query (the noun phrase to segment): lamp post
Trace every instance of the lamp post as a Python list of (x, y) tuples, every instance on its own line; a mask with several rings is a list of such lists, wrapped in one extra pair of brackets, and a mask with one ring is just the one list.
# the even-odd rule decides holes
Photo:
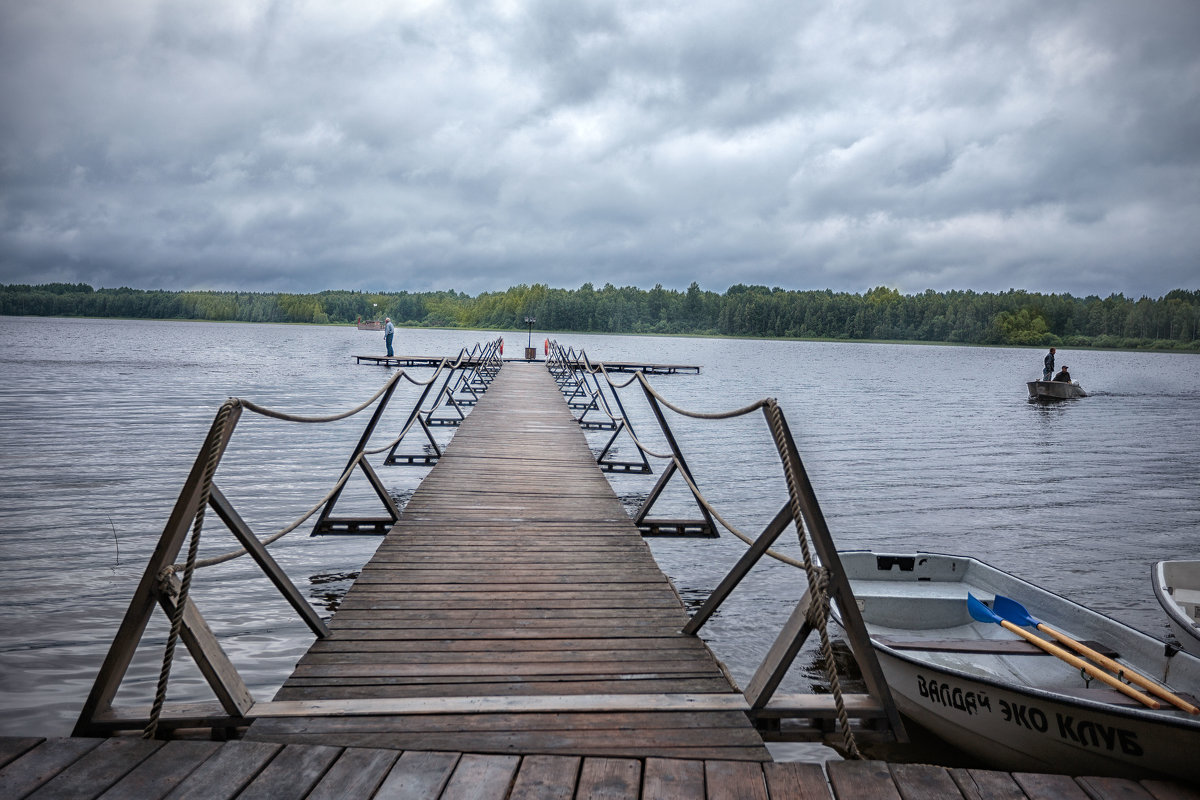
[(535, 318), (526, 316), (524, 319), (529, 328), (529, 334), (527, 342), (527, 346), (525, 356), (527, 360), (532, 360), (535, 358), (536, 352), (532, 346), (532, 325), (536, 322)]

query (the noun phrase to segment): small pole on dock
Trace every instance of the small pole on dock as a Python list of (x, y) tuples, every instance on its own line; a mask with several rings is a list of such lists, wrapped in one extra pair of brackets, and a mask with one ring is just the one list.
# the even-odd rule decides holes
[(529, 326), (529, 334), (527, 342), (527, 346), (525, 352), (525, 359), (532, 362), (536, 357), (536, 352), (532, 345), (532, 325), (536, 322), (535, 318), (526, 316), (523, 321)]

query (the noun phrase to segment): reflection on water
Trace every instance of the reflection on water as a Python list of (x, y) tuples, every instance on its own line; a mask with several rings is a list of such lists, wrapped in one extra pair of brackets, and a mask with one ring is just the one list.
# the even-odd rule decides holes
[(631, 518), (635, 518), (648, 497), (649, 497), (649, 491), (639, 493), (618, 494), (618, 498), (626, 512)]
[(403, 490), (389, 490), (388, 495), (398, 509), (402, 511), (414, 494), (415, 489), (405, 489)]
[(315, 604), (332, 613), (337, 611), (341, 602), (358, 576), (358, 571), (343, 572), (311, 575), (308, 582), (315, 588), (310, 588), (309, 595)]
[[(781, 402), (837, 544), (843, 548), (964, 552), (1164, 638), (1168, 629), (1149, 588), (1152, 562), (1200, 555), (1200, 357), (1177, 354), (1072, 352), (1072, 372), (1092, 396), (1053, 406), (1026, 403), (1025, 381), (1040, 372), (1041, 350), (563, 335), (557, 338), (601, 358), (701, 364), (702, 374), (655, 377), (653, 383), (673, 402), (696, 411), (726, 411), (772, 395)], [(375, 392), (393, 370), (354, 363), (353, 354), (382, 352), (382, 337), (356, 328), (0, 317), (0, 702), (0, 734), (67, 735), (219, 404), (230, 395), (298, 414), (320, 415), (350, 409)], [(218, 473), (217, 482), (258, 536), (287, 525), (330, 488), (366, 422), (359, 418), (320, 426), (283, 423), (246, 413)], [(313, 640), (306, 626), (253, 564), (241, 559), (198, 574), (195, 599), (256, 697), (269, 699)], [(756, 536), (784, 503), (779, 463), (761, 414), (723, 423), (669, 417), (700, 487), (735, 525)], [(791, 566), (764, 559), (700, 632), (743, 687), (804, 592), (804, 578)], [(380, 541), (370, 536), (307, 537), (303, 528), (272, 546), (273, 555), (327, 617)], [(726, 533), (717, 539), (648, 539), (651, 549), (691, 610), (698, 607), (744, 552), (743, 543)], [(156, 617), (131, 668), (121, 702), (145, 702), (152, 694), (165, 631)], [(400, 352), (447, 353), (493, 337), (492, 332), (398, 331)], [(826, 691), (813, 636), (779, 691)], [(661, 472), (663, 462), (651, 459), (655, 475), (608, 474), (626, 510), (636, 514)], [(383, 466), (378, 455), (371, 461), (398, 505), (406, 504), (428, 467)], [(339, 502), (338, 513), (378, 516), (380, 501), (361, 475), (354, 476)], [(639, 435), (654, 449), (667, 450), (653, 417), (632, 386), (621, 396)], [(379, 446), (396, 435), (419, 389), (402, 383), (377, 432)], [(656, 503), (655, 516), (694, 517), (696, 505), (677, 477)], [(173, 700), (210, 700), (199, 672), (184, 665), (171, 684)], [(232, 536), (210, 520), (203, 534), (202, 557), (236, 547)], [(854, 685), (844, 645), (834, 644), (846, 682)], [(604, 448), (611, 431), (585, 432), (594, 451)], [(808, 757), (804, 748), (772, 746), (777, 757)], [(778, 549), (799, 557), (794, 534), (784, 534)], [(432, 435), (444, 446), (454, 429), (436, 427)]]

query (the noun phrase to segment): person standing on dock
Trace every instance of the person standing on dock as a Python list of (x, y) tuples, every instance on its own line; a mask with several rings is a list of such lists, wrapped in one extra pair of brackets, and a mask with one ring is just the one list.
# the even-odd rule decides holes
[(387, 356), (394, 356), (393, 347), (394, 326), (389, 317), (385, 317), (384, 331), (387, 350)]
[(1056, 348), (1050, 346), (1048, 355), (1044, 358), (1044, 367), (1042, 380), (1049, 381), (1054, 372)]

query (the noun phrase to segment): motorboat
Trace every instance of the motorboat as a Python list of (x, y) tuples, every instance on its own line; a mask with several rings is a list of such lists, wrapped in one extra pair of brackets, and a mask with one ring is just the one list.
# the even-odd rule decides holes
[[(1193, 694), (1200, 693), (1200, 659), (1115, 620), (970, 557), (925, 553), (893, 554), (849, 550), (838, 555), (898, 709), (913, 721), (994, 769), (1141, 778), (1159, 775), (1200, 784), (1200, 709)], [(1076, 653), (1063, 645), (1061, 654), (1048, 653), (1049, 630), (1077, 641), (1121, 671), (1115, 683), (1123, 685), (1135, 677), (1154, 685), (1158, 694), (1138, 688), (1117, 690), (1063, 656)], [(1096, 667), (1092, 657), (1073, 656), (1113, 679), (1110, 671)], [(981, 618), (973, 616), (968, 599), (974, 597)]]
[(1081, 398), (1088, 396), (1084, 390), (1077, 381), (1063, 381), (1035, 380), (1026, 383), (1030, 401), (1050, 401)]
[(1172, 632), (1184, 649), (1194, 655), (1200, 656), (1200, 560), (1158, 561), (1152, 568), (1154, 594), (1167, 614)]

